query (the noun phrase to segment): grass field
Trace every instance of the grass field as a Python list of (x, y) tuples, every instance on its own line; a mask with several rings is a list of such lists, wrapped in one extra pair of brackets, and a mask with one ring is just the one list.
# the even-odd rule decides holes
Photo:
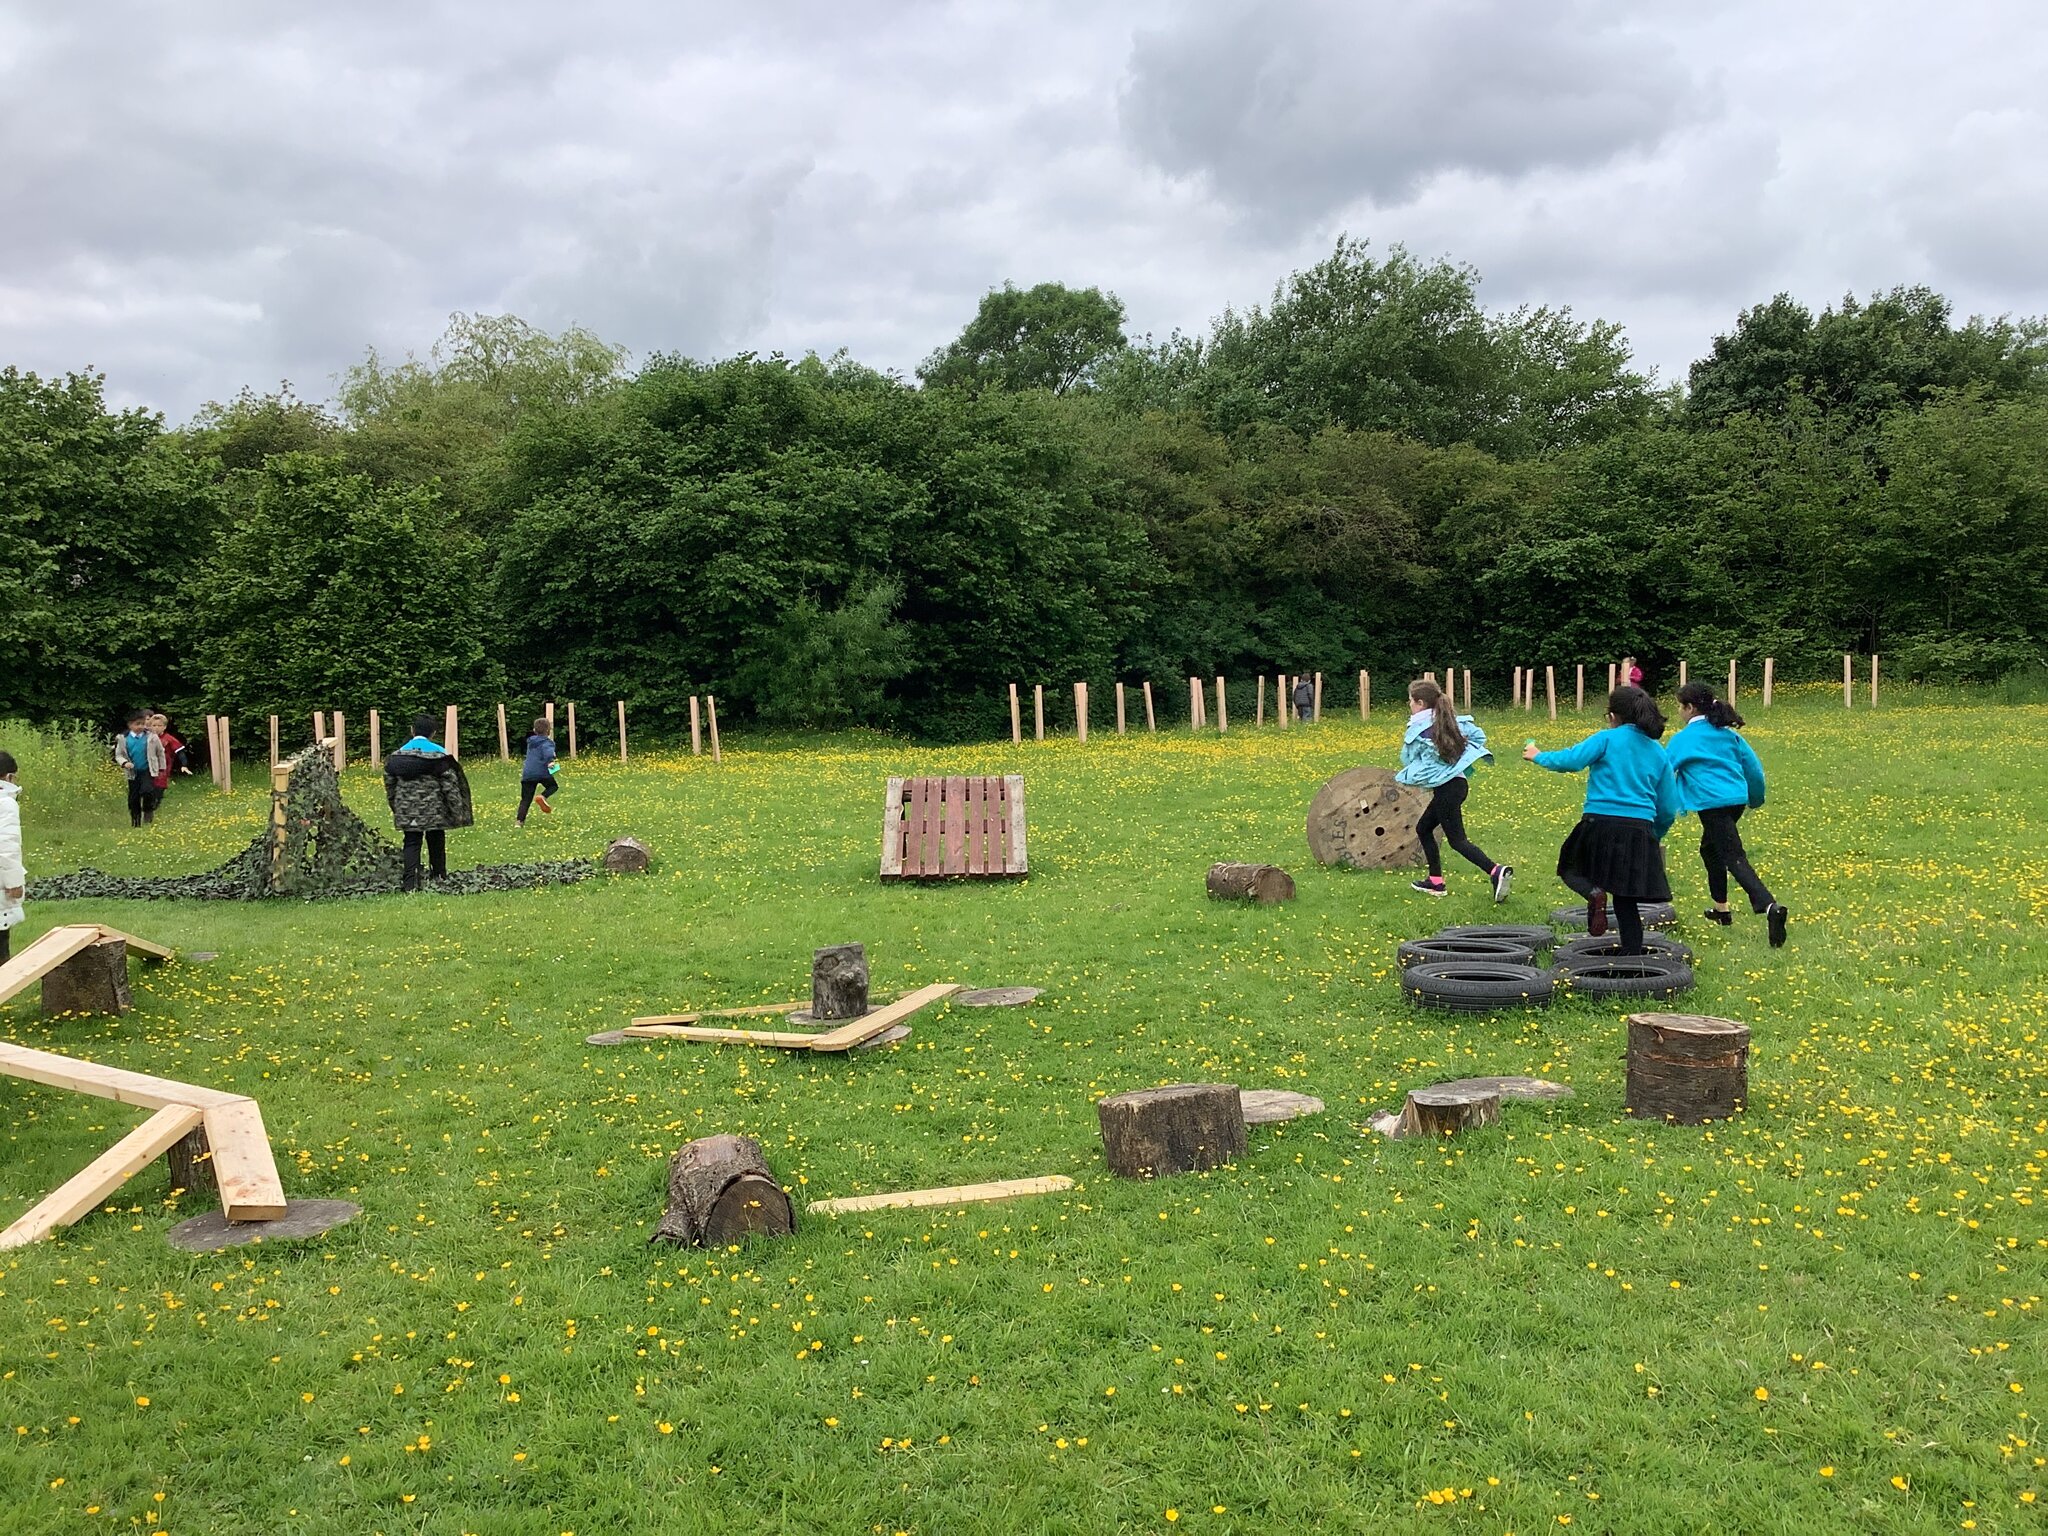
[[(474, 764), (482, 825), (452, 839), (454, 863), (586, 853), (631, 830), (656, 850), (652, 875), (503, 896), (286, 904), (34, 904), (17, 944), (59, 920), (104, 920), (217, 961), (136, 971), (138, 1009), (124, 1020), (41, 1021), (32, 993), (0, 1009), (0, 1031), (21, 1042), (258, 1095), (292, 1195), (357, 1199), (364, 1217), (315, 1244), (181, 1255), (161, 1233), (207, 1203), (172, 1199), (160, 1164), (59, 1240), (0, 1256), (0, 1530), (38, 1533), (822, 1531), (2040, 1531), (2048, 1089), (2048, 709), (1932, 706), (1845, 713), (1820, 692), (1777, 707), (1750, 732), (1772, 775), (1771, 805), (1744, 825), (1757, 863), (1793, 911), (1791, 944), (1773, 953), (1757, 919), (1709, 932), (1689, 824), (1668, 845), (1701, 983), (1684, 1006), (1752, 1023), (1751, 1107), (1737, 1123), (1677, 1130), (1623, 1116), (1620, 1007), (1490, 1017), (1410, 1013), (1392, 979), (1394, 944), (1452, 921), (1538, 920), (1569, 898), (1548, 874), (1581, 785), (1512, 760), (1521, 738), (1577, 735), (1491, 714), (1504, 762), (1479, 775), (1468, 816), (1478, 841), (1521, 871), (1505, 910), (1460, 866), (1445, 902), (1412, 897), (1402, 876), (1321, 870), (1306, 859), (1301, 822), (1314, 785), (1344, 765), (1393, 761), (1399, 720), (925, 752), (865, 738), (572, 765), (557, 815), (515, 831), (516, 765)], [(902, 1045), (838, 1059), (655, 1044), (585, 1046), (635, 1013), (800, 997), (814, 945), (865, 940), (880, 994), (936, 980), (1046, 988), (1030, 1008), (929, 1011)], [(802, 1198), (1065, 1172), (1074, 1191), (1005, 1205), (809, 1220), (792, 1240), (717, 1254), (647, 1247), (674, 1147), (713, 1130), (753, 1134)], [(875, 878), (882, 778), (891, 771), (1025, 772), (1034, 870), (1028, 882), (883, 889)], [(30, 753), (23, 804), (32, 870), (198, 871), (244, 844), (263, 812), (253, 772), (231, 798), (181, 784), (152, 833), (130, 832), (115, 782), (39, 790)], [(1103, 1173), (1092, 1102), (1105, 1093), (1187, 1078), (1316, 1092), (1328, 1114), (1260, 1130), (1236, 1167), (1151, 1185)], [(11, 1218), (141, 1117), (117, 1106), (0, 1081), (0, 1222)], [(1450, 1143), (1386, 1142), (1358, 1129), (1412, 1086), (1471, 1072), (1551, 1075), (1578, 1095)], [(1301, 899), (1269, 910), (1205, 901), (1202, 870), (1221, 857), (1287, 864)], [(381, 820), (380, 781), (355, 768), (350, 799)]]

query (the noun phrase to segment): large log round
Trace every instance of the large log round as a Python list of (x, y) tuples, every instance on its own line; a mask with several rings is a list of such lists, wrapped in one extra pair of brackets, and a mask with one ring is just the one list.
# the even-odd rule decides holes
[(115, 939), (96, 942), (55, 967), (41, 979), (41, 1012), (45, 1018), (62, 1014), (122, 1016), (133, 1008), (133, 1000), (128, 978), (126, 941)]
[(863, 944), (854, 943), (824, 947), (814, 951), (812, 974), (812, 1000), (811, 1017), (816, 1020), (842, 1020), (859, 1018), (869, 1011), (869, 970)]
[(1294, 900), (1296, 896), (1295, 882), (1287, 871), (1271, 864), (1217, 863), (1209, 868), (1206, 879), (1208, 896), (1219, 899), (1252, 899), (1264, 905)]
[(649, 867), (651, 856), (648, 846), (634, 836), (619, 837), (609, 844), (602, 858), (603, 867), (611, 873), (645, 873)]
[(650, 1240), (709, 1247), (723, 1247), (754, 1235), (781, 1236), (794, 1232), (793, 1205), (770, 1171), (762, 1148), (749, 1137), (722, 1134), (686, 1143), (672, 1159), (669, 1172), (667, 1212)]
[(1398, 1137), (1425, 1135), (1448, 1136), (1498, 1122), (1501, 1100), (1499, 1092), (1481, 1088), (1439, 1086), (1410, 1091), (1394, 1134)]
[(1675, 1013), (1641, 1013), (1627, 1017), (1626, 1106), (1630, 1117), (1665, 1120), (1688, 1125), (1729, 1118), (1742, 1110), (1747, 1100), (1747, 1060), (1750, 1038), (1749, 1026), (1727, 1019)]
[(1430, 799), (1426, 792), (1395, 782), (1392, 770), (1368, 765), (1345, 770), (1324, 783), (1313, 797), (1307, 818), (1307, 842), (1312, 854), (1322, 865), (1341, 864), (1364, 870), (1383, 870), (1420, 866), (1426, 861), (1414, 828)]
[(1098, 1113), (1106, 1160), (1112, 1172), (1125, 1177), (1152, 1178), (1217, 1167), (1245, 1151), (1247, 1144), (1240, 1088), (1233, 1084), (1178, 1084), (1106, 1097), (1098, 1102)]

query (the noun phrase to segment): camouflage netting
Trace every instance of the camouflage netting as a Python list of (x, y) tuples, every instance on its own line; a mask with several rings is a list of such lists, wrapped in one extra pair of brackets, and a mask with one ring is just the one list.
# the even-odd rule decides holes
[[(123, 878), (91, 869), (32, 881), (28, 895), (35, 900), (107, 898), (140, 899), (256, 900), (270, 898), (315, 899), (398, 893), (401, 888), (401, 851), (348, 809), (340, 794), (337, 775), (324, 751), (315, 746), (288, 760), (286, 788), (272, 794), (272, 816), (263, 833), (227, 862), (201, 875)], [(479, 866), (453, 871), (443, 879), (425, 878), (425, 889), (458, 894), (497, 892), (581, 881), (600, 871), (593, 859)]]

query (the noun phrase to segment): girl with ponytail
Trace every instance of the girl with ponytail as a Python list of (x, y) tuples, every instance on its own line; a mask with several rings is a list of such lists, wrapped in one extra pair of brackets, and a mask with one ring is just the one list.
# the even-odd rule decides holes
[(1767, 918), (1769, 945), (1780, 948), (1785, 941), (1788, 915), (1748, 861), (1738, 824), (1745, 810), (1761, 807), (1765, 800), (1765, 776), (1754, 750), (1737, 732), (1744, 723), (1741, 716), (1708, 685), (1695, 681), (1680, 687), (1677, 697), (1685, 720), (1668, 753), (1680, 790), (1684, 809), (1697, 814), (1703, 827), (1699, 848), (1714, 905), (1704, 914), (1710, 921), (1732, 926), (1727, 884), (1732, 874), (1750, 900), (1754, 912)]
[(1395, 776), (1398, 782), (1431, 791), (1431, 800), (1416, 827), (1428, 864), (1428, 876), (1412, 883), (1413, 890), (1433, 897), (1447, 894), (1436, 835), (1440, 828), (1452, 848), (1488, 875), (1496, 904), (1507, 900), (1513, 868), (1492, 861), (1466, 836), (1462, 812), (1470, 788), (1468, 774), (1481, 762), (1492, 762), (1484, 733), (1469, 716), (1460, 716), (1436, 683), (1425, 679), (1410, 684), (1411, 717), (1404, 733), (1401, 768)]

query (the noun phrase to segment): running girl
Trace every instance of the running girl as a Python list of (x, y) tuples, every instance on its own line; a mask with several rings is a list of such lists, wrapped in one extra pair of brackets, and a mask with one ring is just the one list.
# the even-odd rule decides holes
[(1436, 835), (1440, 827), (1452, 848), (1488, 875), (1496, 903), (1505, 902), (1509, 892), (1513, 868), (1493, 862), (1466, 835), (1462, 813), (1469, 790), (1469, 773), (1479, 762), (1492, 762), (1483, 730), (1468, 716), (1459, 716), (1436, 682), (1424, 679), (1410, 684), (1411, 717), (1404, 734), (1401, 767), (1395, 781), (1431, 791), (1431, 800), (1416, 826), (1428, 865), (1428, 877), (1411, 883), (1413, 889), (1430, 897), (1447, 894)]
[(1589, 932), (1596, 937), (1607, 932), (1606, 909), (1611, 897), (1624, 954), (1644, 953), (1641, 902), (1672, 899), (1660, 842), (1681, 809), (1677, 784), (1660, 739), (1666, 723), (1652, 698), (1640, 688), (1622, 685), (1609, 696), (1608, 727), (1571, 748), (1541, 753), (1531, 741), (1523, 756), (1539, 766), (1558, 772), (1588, 771), (1583, 815), (1559, 852), (1557, 872), (1564, 884), (1587, 899)]
[(1722, 925), (1733, 925), (1727, 890), (1731, 874), (1749, 898), (1754, 912), (1766, 916), (1770, 947), (1781, 947), (1785, 941), (1788, 914), (1751, 866), (1737, 825), (1745, 811), (1765, 804), (1765, 777), (1759, 758), (1738, 731), (1744, 719), (1708, 685), (1693, 680), (1680, 687), (1677, 696), (1685, 722), (1669, 747), (1668, 758), (1679, 786), (1683, 809), (1698, 814), (1702, 830), (1699, 848), (1714, 905), (1703, 916)]

